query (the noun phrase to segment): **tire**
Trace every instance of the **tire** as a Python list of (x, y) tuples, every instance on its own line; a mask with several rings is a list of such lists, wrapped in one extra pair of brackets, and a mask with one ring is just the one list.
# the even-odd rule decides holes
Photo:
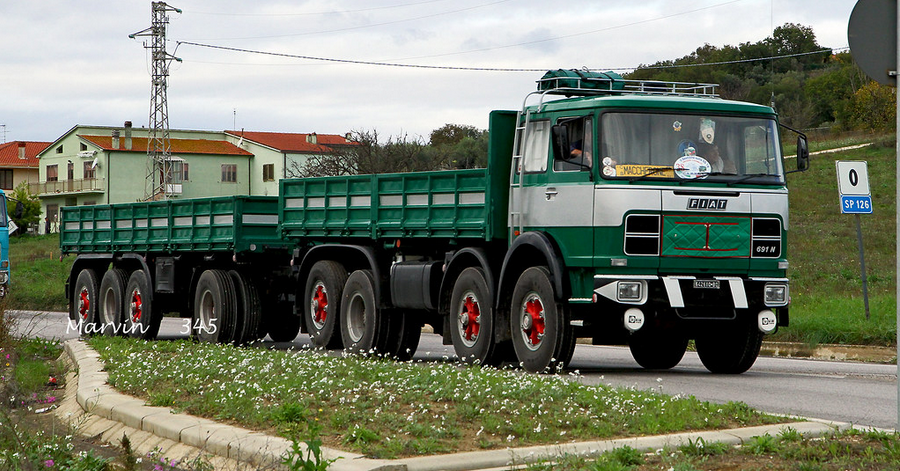
[(235, 288), (237, 307), (235, 325), (235, 331), (233, 339), (234, 343), (240, 345), (259, 340), (259, 333), (262, 314), (261, 306), (257, 290), (254, 284), (247, 279), (244, 275), (235, 270), (229, 270), (228, 274)]
[(389, 332), (386, 337), (386, 345), (384, 351), (385, 354), (399, 361), (407, 361), (411, 360), (416, 351), (419, 344), (423, 324), (416, 312), (396, 310), (391, 312), (384, 312), (383, 316), (390, 324)]
[(101, 324), (101, 328), (103, 335), (111, 336), (120, 335), (122, 331), (125, 312), (126, 272), (121, 269), (112, 268), (106, 271), (101, 281), (99, 290), (98, 319)]
[(144, 271), (139, 269), (131, 273), (126, 284), (125, 297), (125, 316), (123, 322), (123, 333), (131, 337), (149, 340), (155, 338), (158, 333), (162, 315), (154, 306), (152, 289), (150, 280)]
[(232, 343), (235, 339), (238, 306), (235, 286), (231, 278), (225, 270), (210, 269), (203, 272), (198, 280), (194, 295), (191, 336), (197, 340), (210, 343)]
[(450, 301), (450, 314), (451, 338), (454, 349), (461, 361), (472, 364), (497, 365), (497, 355), (495, 355), (494, 327), (495, 323), (493, 305), (489, 287), (481, 268), (470, 267), (462, 271), (454, 285)]
[(322, 260), (313, 265), (307, 278), (304, 293), (304, 321), (313, 346), (331, 349), (341, 349), (342, 341), (339, 318), (342, 292), (348, 278), (345, 268), (339, 263), (328, 260)]
[(572, 327), (569, 325), (567, 311), (556, 302), (549, 271), (546, 267), (531, 267), (524, 271), (515, 285), (511, 302), (510, 323), (513, 347), (520, 364), (528, 372), (553, 372), (562, 367), (571, 357), (574, 345)]
[(96, 272), (92, 269), (84, 269), (79, 272), (71, 295), (69, 316), (70, 320), (74, 322), (78, 331), (81, 336), (88, 336), (100, 333), (100, 329), (98, 323), (98, 285)]
[(386, 335), (389, 328), (375, 302), (374, 280), (373, 276), (369, 270), (357, 270), (350, 274), (342, 292), (340, 318), (341, 334), (345, 352), (353, 353), (382, 353), (385, 349)]
[(629, 347), (633, 357), (640, 366), (647, 369), (671, 369), (679, 363), (686, 352), (688, 341), (686, 337), (670, 332), (650, 329), (646, 330), (642, 329), (632, 335), (629, 339)]
[(759, 354), (762, 341), (764, 334), (749, 322), (741, 322), (724, 329), (699, 336), (695, 339), (697, 353), (702, 363), (710, 372), (720, 374), (739, 374), (748, 370), (755, 362)]

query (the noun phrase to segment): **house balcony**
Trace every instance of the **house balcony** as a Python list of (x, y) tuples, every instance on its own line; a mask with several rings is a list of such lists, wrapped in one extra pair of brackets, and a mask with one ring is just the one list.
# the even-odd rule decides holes
[(39, 196), (93, 193), (105, 193), (105, 179), (75, 179), (71, 180), (67, 180), (32, 183), (28, 184), (30, 193)]

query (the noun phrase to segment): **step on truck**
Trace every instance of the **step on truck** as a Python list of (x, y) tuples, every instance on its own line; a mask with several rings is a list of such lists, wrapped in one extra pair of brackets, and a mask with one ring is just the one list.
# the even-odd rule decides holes
[(65, 291), (70, 301), (70, 324), (82, 332), (154, 338), (163, 312), (184, 316), (184, 333), (208, 342), (243, 343), (269, 335), (274, 341), (290, 341), (302, 330), (316, 347), (411, 358), (427, 323), (466, 363), (492, 365), (513, 362), (532, 372), (554, 371), (570, 361), (578, 338), (590, 338), (593, 344), (628, 345), (638, 365), (662, 370), (679, 364), (691, 339), (704, 366), (714, 373), (744, 373), (756, 360), (763, 337), (788, 323), (789, 289), (787, 253), (788, 201), (785, 173), (808, 169), (807, 137), (797, 131), (797, 152), (788, 171), (776, 112), (770, 107), (718, 98), (714, 85), (625, 80), (616, 74), (562, 70), (547, 72), (519, 110), (491, 112), (487, 168), (280, 180), (278, 198), (243, 196), (63, 208), (60, 244), (63, 252), (77, 254)]

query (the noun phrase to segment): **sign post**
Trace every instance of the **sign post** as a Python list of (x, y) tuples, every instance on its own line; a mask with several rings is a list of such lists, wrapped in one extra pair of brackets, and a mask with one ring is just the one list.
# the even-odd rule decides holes
[(854, 214), (855, 219), (861, 270), (861, 274), (866, 320), (870, 320), (870, 314), (862, 234), (861, 227), (860, 214), (869, 214), (873, 212), (868, 180), (867, 161), (836, 161), (838, 185), (840, 196), (841, 210), (842, 214)]
[[(878, 82), (896, 87), (898, 72), (900, 72), (900, 37), (897, 33), (900, 22), (900, 11), (897, 0), (859, 0), (851, 13), (848, 26), (848, 39), (853, 58), (865, 73)], [(896, 313), (897, 321), (897, 366), (900, 373), (900, 304), (898, 304)], [(897, 261), (895, 269), (895, 280), (900, 280), (900, 231), (896, 233), (897, 249)], [(898, 95), (896, 104), (897, 128), (900, 131), (900, 95)], [(900, 202), (900, 180), (896, 186), (895, 201)], [(900, 380), (898, 380), (898, 420), (900, 420)], [(900, 228), (900, 203), (896, 208), (896, 219)], [(900, 157), (896, 161), (897, 178), (900, 178)], [(896, 285), (896, 296), (900, 300), (900, 281)], [(900, 155), (900, 140), (897, 140), (897, 154)]]

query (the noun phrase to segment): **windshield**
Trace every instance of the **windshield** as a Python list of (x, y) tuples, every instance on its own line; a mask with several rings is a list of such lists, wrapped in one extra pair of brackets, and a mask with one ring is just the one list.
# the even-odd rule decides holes
[(663, 179), (728, 181), (732, 182), (783, 183), (783, 173), (777, 129), (774, 119), (718, 116), (714, 115), (608, 112), (601, 116), (600, 135), (602, 175), (606, 178), (637, 180)]

